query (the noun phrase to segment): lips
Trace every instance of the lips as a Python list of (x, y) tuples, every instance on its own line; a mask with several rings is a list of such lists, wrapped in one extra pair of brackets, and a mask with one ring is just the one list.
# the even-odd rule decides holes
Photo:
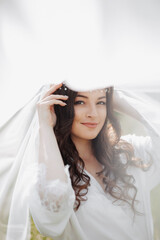
[(85, 123), (81, 123), (85, 126), (91, 128), (96, 128), (98, 124), (98, 123), (87, 122)]

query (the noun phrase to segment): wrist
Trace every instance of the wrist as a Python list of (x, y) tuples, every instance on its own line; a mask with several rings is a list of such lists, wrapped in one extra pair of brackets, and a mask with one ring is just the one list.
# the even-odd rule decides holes
[(46, 130), (44, 131), (48, 130), (51, 131), (52, 130), (53, 132), (53, 127), (54, 126), (43, 123), (39, 123), (39, 129), (42, 130)]

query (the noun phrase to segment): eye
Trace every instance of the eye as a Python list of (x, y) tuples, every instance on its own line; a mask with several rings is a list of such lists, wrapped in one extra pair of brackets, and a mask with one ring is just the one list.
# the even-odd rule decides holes
[(102, 101), (100, 101), (96, 104), (101, 105), (106, 105), (106, 102)]
[(82, 101), (78, 100), (80, 101), (75, 101), (75, 103), (73, 104), (78, 105), (83, 105), (84, 103), (84, 101)]

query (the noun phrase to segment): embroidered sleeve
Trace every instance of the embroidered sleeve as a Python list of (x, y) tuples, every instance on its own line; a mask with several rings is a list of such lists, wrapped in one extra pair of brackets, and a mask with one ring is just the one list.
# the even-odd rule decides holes
[(65, 166), (65, 170), (67, 181), (63, 183), (60, 179), (52, 180), (48, 181), (46, 177), (46, 164), (38, 164), (38, 173), (36, 177), (33, 182), (32, 186), (30, 190), (29, 204), (30, 212), (37, 228), (41, 234), (52, 237), (59, 236), (63, 233), (69, 221), (69, 219), (74, 212), (75, 193), (72, 187), (68, 168), (69, 166)]
[(68, 170), (68, 166), (65, 167), (65, 171), (67, 178), (67, 182), (63, 182), (58, 179), (50, 181), (47, 181), (46, 178), (46, 165), (42, 163), (39, 166), (39, 170), (38, 177), (39, 181), (37, 183), (37, 190), (39, 194), (41, 203), (46, 209), (53, 212), (57, 212), (62, 211), (69, 207), (73, 207), (74, 195), (73, 189), (72, 189), (71, 185), (70, 178)]

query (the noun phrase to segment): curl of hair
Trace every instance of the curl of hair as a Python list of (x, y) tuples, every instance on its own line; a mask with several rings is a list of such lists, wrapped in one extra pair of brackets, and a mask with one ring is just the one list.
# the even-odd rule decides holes
[[(97, 159), (104, 167), (102, 171), (97, 173), (98, 175), (102, 175), (105, 186), (105, 191), (111, 195), (115, 199), (114, 202), (116, 201), (125, 202), (129, 204), (134, 213), (141, 214), (136, 210), (135, 206), (137, 191), (137, 189), (134, 184), (135, 180), (132, 175), (127, 174), (127, 169), (130, 165), (141, 168), (145, 170), (149, 167), (143, 164), (142, 160), (134, 157), (134, 150), (132, 145), (124, 140), (120, 139), (121, 135), (121, 130), (120, 125), (115, 114), (113, 110), (113, 105), (112, 96), (114, 91), (113, 87), (106, 88), (107, 108), (107, 115), (105, 123), (102, 129), (96, 138), (92, 140), (92, 145), (95, 156)], [(75, 192), (76, 197), (75, 210), (79, 210), (78, 209), (82, 201), (86, 201), (87, 199), (86, 195), (88, 191), (88, 187), (90, 186), (90, 177), (85, 173), (84, 168), (84, 163), (83, 159), (81, 159), (75, 146), (71, 139), (70, 133), (74, 117), (74, 103), (77, 93), (77, 92), (70, 89), (63, 84), (61, 88), (57, 90), (54, 94), (60, 94), (70, 96), (66, 102), (68, 104), (64, 107), (58, 106), (60, 105), (55, 105), (55, 112), (57, 116), (57, 121), (54, 130), (57, 140), (62, 157), (65, 165), (69, 165), (70, 176), (71, 178), (72, 186)], [(122, 162), (120, 155), (124, 154), (125, 158), (125, 162)], [(133, 192), (132, 196), (129, 194), (130, 190)]]

